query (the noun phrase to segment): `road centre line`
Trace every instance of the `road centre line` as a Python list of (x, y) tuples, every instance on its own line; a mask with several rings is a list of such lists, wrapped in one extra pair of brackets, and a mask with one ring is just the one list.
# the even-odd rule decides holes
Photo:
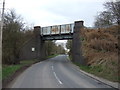
[[(60, 84), (63, 84), (57, 76), (55, 72), (53, 72), (55, 77)], [(54, 68), (55, 67), (51, 66), (52, 70), (54, 70)]]
[(57, 76), (55, 72), (53, 72), (55, 77), (61, 85), (62, 84), (63, 84)]
[(54, 69), (53, 65), (52, 67), (51, 65), (52, 69), (53, 71)]

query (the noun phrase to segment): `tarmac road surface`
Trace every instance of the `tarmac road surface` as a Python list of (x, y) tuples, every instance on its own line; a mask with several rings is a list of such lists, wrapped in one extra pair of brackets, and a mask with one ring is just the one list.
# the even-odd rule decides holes
[(111, 88), (111, 87), (90, 77), (84, 74), (77, 69), (75, 67), (68, 59), (67, 61), (67, 55), (60, 55), (55, 57), (38, 63), (33, 65), (27, 69), (15, 79), (13, 83), (12, 83), (10, 88)]

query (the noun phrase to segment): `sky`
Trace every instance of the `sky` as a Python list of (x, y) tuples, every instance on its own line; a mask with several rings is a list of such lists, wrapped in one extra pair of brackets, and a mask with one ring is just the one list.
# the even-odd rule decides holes
[[(57, 25), (61, 24), (74, 23), (74, 21), (84, 20), (84, 25), (89, 27), (93, 26), (94, 19), (98, 12), (103, 11), (103, 3), (107, 0), (5, 0), (6, 4), (5, 6), (6, 10), (6, 11), (11, 9), (15, 9), (16, 13), (22, 16), (24, 20), (26, 23), (41, 26), (46, 26)], [(0, 0), (2, 1), (4, 0)]]
[[(65, 24), (74, 23), (74, 21), (78, 21), (82, 20), (84, 21), (84, 25), (88, 27), (92, 27), (95, 19), (95, 16), (100, 12), (104, 10), (103, 5), (107, 0), (5, 0), (6, 4), (5, 5), (5, 11), (9, 11), (10, 9), (14, 9), (19, 16), (20, 14), (23, 18), (25, 23), (31, 27), (36, 26), (42, 26), (40, 27), (47, 26), (56, 25)], [(3, 0), (0, 0), (0, 5), (1, 5), (3, 4), (1, 4)], [(60, 42), (62, 41), (57, 41)], [(65, 40), (64, 42), (66, 42)], [(0, 7), (1, 9), (1, 6)]]

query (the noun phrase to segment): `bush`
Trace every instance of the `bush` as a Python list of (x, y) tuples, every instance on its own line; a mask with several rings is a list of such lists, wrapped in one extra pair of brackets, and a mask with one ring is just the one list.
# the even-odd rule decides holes
[[(118, 54), (120, 47), (119, 49), (118, 40), (119, 33), (118, 35), (118, 30), (120, 27), (120, 26), (112, 26), (114, 27), (107, 28), (91, 29), (83, 29), (81, 30), (82, 46), (83, 55), (88, 66), (92, 67), (94, 68), (90, 70), (94, 70), (98, 72), (94, 73), (99, 76), (102, 76), (106, 78), (110, 78), (108, 79), (114, 81), (119, 81), (116, 79), (120, 78), (118, 77), (120, 74), (120, 73), (118, 73)], [(115, 78), (112, 77), (114, 76)]]

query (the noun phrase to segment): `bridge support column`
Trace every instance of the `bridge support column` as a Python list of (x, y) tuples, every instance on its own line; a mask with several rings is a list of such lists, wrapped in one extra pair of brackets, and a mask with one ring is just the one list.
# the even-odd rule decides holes
[(41, 37), (40, 48), (40, 59), (43, 60), (46, 58), (46, 55), (45, 50), (46, 52), (45, 45), (45, 41), (41, 40), (43, 39)]
[(19, 58), (21, 60), (30, 60), (34, 59), (43, 60), (45, 56), (45, 48), (43, 47), (45, 47), (44, 43), (45, 43), (42, 39), (42, 37), (40, 35), (40, 31), (41, 27), (40, 26), (36, 26), (35, 28), (34, 26), (33, 36), (31, 36), (31, 38), (24, 43), (21, 48)]
[(36, 40), (36, 58), (40, 60), (43, 60), (45, 57), (45, 41), (43, 41), (41, 35), (40, 36), (40, 31), (41, 27), (40, 26), (36, 26), (35, 28), (34, 26), (34, 32)]
[(82, 55), (81, 45), (81, 41), (80, 36), (81, 28), (83, 27), (83, 23), (85, 22), (82, 21), (75, 21), (74, 26), (75, 24), (74, 29), (73, 37), (72, 46), (72, 54), (73, 62), (76, 62), (82, 65), (85, 65), (85, 62)]

